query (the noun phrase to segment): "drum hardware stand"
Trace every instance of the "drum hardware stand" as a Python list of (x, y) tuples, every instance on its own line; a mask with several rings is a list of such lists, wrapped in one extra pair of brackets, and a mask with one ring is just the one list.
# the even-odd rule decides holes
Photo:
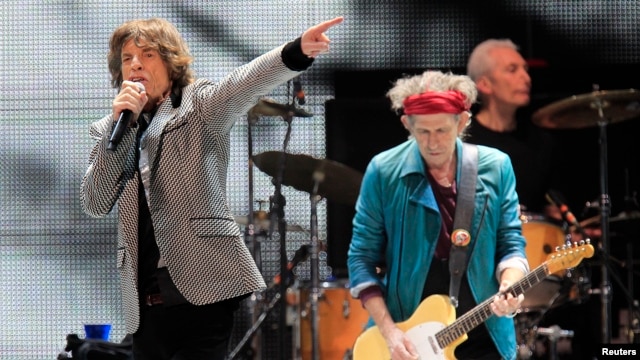
[(255, 240), (255, 232), (253, 204), (254, 185), (253, 172), (253, 152), (252, 127), (257, 123), (258, 116), (249, 112), (248, 117), (248, 179), (249, 188), (248, 191), (248, 201), (249, 205), (248, 220), (245, 230), (245, 240), (251, 245), (250, 249), (260, 271), (262, 270), (259, 244)]
[[(276, 293), (263, 312), (257, 317), (252, 326), (245, 334), (245, 335), (236, 346), (232, 352), (227, 356), (226, 360), (231, 360), (235, 359), (237, 355), (241, 352), (247, 343), (253, 336), (253, 335), (258, 333), (262, 324), (265, 319), (281, 298), (280, 293)], [(281, 287), (285, 287), (285, 285), (281, 283)], [(253, 353), (259, 353), (257, 350)]]
[[(637, 312), (629, 316), (630, 320), (629, 328), (630, 326), (628, 337), (631, 343), (640, 344), (640, 317)], [(639, 302), (634, 299), (633, 304), (630, 308), (639, 309)]]
[[(287, 129), (283, 146), (283, 155), (279, 161), (278, 172), (273, 182), (275, 188), (274, 193), (270, 198), (270, 221), (269, 238), (273, 233), (275, 224), (277, 223), (279, 235), (280, 274), (286, 277), (287, 271), (286, 238), (286, 224), (284, 208), (286, 201), (281, 192), (285, 168), (285, 153), (290, 139), (292, 115), (288, 114), (283, 117), (287, 125)], [(278, 345), (277, 359), (285, 359), (286, 347), (286, 339), (285, 335), (286, 327), (286, 302), (282, 301), (279, 305), (278, 336)], [(279, 297), (286, 298), (286, 281), (282, 281), (279, 290)]]
[(537, 334), (545, 336), (549, 339), (550, 347), (549, 351), (550, 355), (549, 360), (558, 360), (557, 342), (559, 338), (570, 337), (574, 337), (574, 332), (570, 330), (565, 330), (561, 329), (558, 325), (554, 325), (548, 328), (537, 328)]
[[(633, 298), (635, 293), (634, 288), (634, 267), (635, 263), (633, 249), (633, 242), (627, 238), (626, 248), (627, 256), (626, 262), (627, 274), (628, 324), (629, 330), (627, 336), (630, 343), (640, 343), (640, 309), (638, 300)], [(629, 182), (629, 169), (625, 167), (625, 177), (624, 175), (625, 184), (624, 211), (631, 213), (638, 211), (640, 207), (638, 204), (636, 197), (636, 192), (630, 195)]]
[[(280, 274), (288, 274), (288, 266), (286, 252), (286, 223), (283, 209), (286, 203), (281, 191), (284, 176), (285, 156), (291, 133), (291, 123), (294, 115), (303, 116), (312, 116), (302, 110), (296, 108), (293, 101), (288, 105), (283, 105), (261, 99), (254, 107), (250, 109), (247, 116), (248, 122), (248, 142), (249, 212), (245, 229), (245, 241), (248, 245), (258, 268), (262, 273), (262, 265), (260, 244), (256, 241), (254, 212), (253, 207), (254, 182), (253, 175), (253, 152), (252, 127), (257, 121), (260, 114), (275, 116), (281, 116), (287, 124), (287, 129), (283, 146), (283, 154), (278, 165), (278, 174), (273, 180), (275, 188), (274, 195), (270, 197), (269, 222), (268, 238), (272, 236), (274, 229), (274, 225), (277, 220), (280, 239)], [(252, 311), (252, 318), (255, 323), (232, 353), (229, 359), (233, 359), (246, 343), (259, 329), (266, 316), (277, 303), (279, 298), (286, 298), (287, 282), (289, 275), (285, 281), (280, 281), (279, 292), (274, 297), (260, 316), (256, 318), (255, 304), (262, 301), (262, 292), (255, 292), (251, 298), (255, 305)], [(278, 358), (283, 358), (286, 346), (286, 340), (284, 334), (286, 327), (286, 302), (282, 301), (280, 309), (278, 338), (279, 344)], [(256, 341), (254, 345), (256, 353), (260, 352), (261, 339)]]
[[(628, 292), (623, 283), (614, 273), (609, 271), (609, 262), (615, 260), (610, 254), (610, 221), (609, 223), (611, 206), (608, 190), (608, 170), (607, 161), (608, 157), (607, 128), (609, 121), (604, 115), (604, 108), (608, 105), (596, 96), (594, 103), (593, 101), (590, 106), (598, 111), (598, 118), (600, 153), (600, 187), (601, 191), (600, 200), (601, 239), (600, 248), (602, 255), (601, 271), (602, 277), (600, 288), (593, 292), (600, 294), (601, 302), (602, 343), (607, 344), (611, 343), (611, 285), (610, 278), (612, 278), (619, 284), (622, 291), (630, 305), (630, 317), (638, 319), (638, 308), (633, 306), (634, 303), (633, 294)], [(633, 258), (630, 263), (626, 265), (632, 274)], [(598, 91), (600, 86), (594, 85), (593, 90)]]
[[(294, 115), (299, 114), (301, 111), (295, 108), (295, 101), (298, 95), (294, 93), (290, 104), (285, 106), (286, 110), (280, 114), (287, 124), (287, 128), (283, 145), (283, 149), (278, 163), (276, 176), (274, 178), (274, 195), (270, 197), (270, 222), (269, 237), (273, 235), (274, 224), (278, 223), (278, 230), (280, 237), (279, 247), (280, 263), (280, 274), (288, 274), (288, 264), (286, 250), (286, 229), (287, 225), (284, 214), (284, 208), (286, 201), (281, 192), (282, 185), (284, 181), (284, 176), (286, 161), (286, 155), (291, 133), (291, 126)], [(285, 359), (286, 347), (287, 349), (285, 333), (287, 324), (287, 303), (283, 300), (279, 305), (278, 337), (279, 343), (277, 359)], [(287, 286), (283, 285), (287, 282), (282, 280), (279, 290), (279, 296), (284, 299), (286, 296)]]
[(517, 333), (522, 337), (520, 342), (517, 345), (517, 358), (523, 360), (529, 360), (533, 355), (533, 351), (535, 347), (535, 340), (537, 325), (544, 315), (545, 311), (540, 311), (535, 318), (529, 317), (532, 313), (523, 312), (517, 315), (514, 321)]
[(633, 299), (634, 290), (633, 281), (633, 245), (629, 240), (626, 245), (627, 245), (627, 286), (628, 286), (627, 290), (629, 294), (628, 300), (628, 312), (629, 310), (628, 321), (629, 332), (626, 337), (632, 342), (636, 341), (636, 331), (634, 331), (638, 329), (638, 314), (634, 310), (638, 310), (637, 304), (637, 300)]
[[(628, 303), (629, 319), (628, 318), (629, 333), (626, 334), (628, 340), (632, 343), (636, 342), (640, 343), (640, 321), (640, 307), (637, 300), (633, 299), (633, 276), (638, 274), (633, 270), (634, 262), (632, 248), (632, 242), (627, 242), (627, 257), (626, 261), (622, 261), (611, 256), (607, 259), (603, 259), (604, 266), (609, 266), (609, 262), (614, 262), (620, 266), (627, 269), (627, 275), (628, 279), (627, 284), (628, 287), (625, 287), (623, 282), (613, 270), (609, 272), (610, 277), (619, 285), (621, 291)], [(592, 294), (600, 294), (599, 289), (592, 290)]]
[(319, 360), (319, 330), (318, 301), (320, 296), (319, 281), (319, 253), (320, 249), (318, 236), (317, 219), (317, 204), (319, 200), (318, 190), (320, 182), (324, 181), (325, 174), (323, 169), (316, 169), (313, 174), (314, 187), (310, 196), (311, 208), (311, 259), (310, 263), (311, 285), (310, 299), (311, 319), (312, 358), (312, 360)]
[[(245, 227), (245, 243), (247, 243), (253, 258), (260, 272), (262, 271), (261, 245), (256, 236), (255, 221), (253, 207), (254, 200), (253, 153), (252, 127), (258, 122), (258, 115), (254, 113), (250, 110), (247, 116), (248, 124), (247, 128), (248, 148), (248, 204), (247, 224)], [(260, 331), (260, 325), (265, 318), (261, 316), (256, 318), (258, 304), (262, 304), (264, 292), (256, 292), (251, 297), (250, 316), (254, 324), (245, 335), (236, 348), (233, 353), (230, 354), (229, 359), (233, 359), (244, 347), (247, 341), (255, 334), (252, 343), (252, 350), (253, 354), (260, 354), (262, 350), (262, 335)]]
[[(269, 288), (274, 288), (279, 286), (279, 289), (287, 289), (294, 283), (295, 276), (293, 270), (299, 263), (306, 260), (309, 255), (309, 245), (302, 245), (295, 253), (293, 258), (287, 265), (287, 272), (283, 275), (279, 274), (274, 277), (273, 285)], [(258, 316), (250, 329), (249, 329), (233, 351), (227, 356), (226, 360), (233, 360), (243, 348), (251, 337), (259, 331), (260, 327), (265, 319), (282, 297), (280, 292), (277, 292), (268, 304), (265, 310)], [(283, 300), (281, 303), (287, 304)]]
[[(251, 110), (248, 113), (247, 117), (248, 123), (247, 127), (248, 149), (248, 207), (247, 222), (244, 233), (245, 241), (258, 268), (262, 273), (261, 246), (256, 236), (255, 220), (253, 206), (254, 185), (253, 170), (253, 151), (252, 128), (258, 121), (258, 115)], [(227, 355), (227, 359), (232, 360), (242, 351), (249, 340), (253, 338), (251, 354), (259, 354), (261, 351), (261, 344), (262, 340), (259, 332), (261, 324), (268, 313), (280, 297), (279, 295), (275, 297), (268, 306), (267, 310), (257, 317), (257, 304), (262, 303), (263, 297), (262, 292), (256, 292), (251, 297), (251, 303), (250, 313), (253, 324), (231, 353)]]
[[(608, 168), (607, 163), (608, 155), (607, 132), (608, 119), (604, 115), (604, 109), (605, 105), (602, 100), (596, 97), (596, 100), (590, 106), (596, 109), (598, 113), (599, 141), (600, 147), (600, 184), (601, 196), (600, 200), (601, 220), (601, 250), (603, 253), (603, 262), (601, 266), (601, 272), (602, 276), (600, 289), (601, 305), (602, 337), (602, 344), (609, 344), (611, 341), (611, 297), (611, 285), (609, 279), (608, 263), (610, 250), (609, 237), (609, 218), (611, 206), (608, 190)], [(592, 87), (594, 92), (599, 90), (599, 85), (595, 84)]]

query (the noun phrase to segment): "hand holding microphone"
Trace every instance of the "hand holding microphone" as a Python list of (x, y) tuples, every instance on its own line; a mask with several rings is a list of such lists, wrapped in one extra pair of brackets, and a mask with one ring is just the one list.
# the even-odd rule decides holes
[[(146, 98), (141, 98), (145, 90), (144, 84), (137, 82), (133, 82), (124, 81), (122, 90), (114, 102), (113, 108), (115, 113), (118, 108), (126, 105), (129, 106), (135, 105), (135, 107), (140, 109), (139, 113), (146, 102)], [(135, 120), (133, 111), (128, 108), (121, 111), (112, 132), (107, 149), (110, 151), (115, 151), (130, 123)], [(130, 89), (138, 92), (132, 93)]]

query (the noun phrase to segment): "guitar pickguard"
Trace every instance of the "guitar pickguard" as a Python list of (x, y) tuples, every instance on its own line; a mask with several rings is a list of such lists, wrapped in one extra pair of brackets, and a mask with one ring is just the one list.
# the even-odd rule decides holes
[(425, 322), (412, 327), (408, 330), (406, 332), (407, 337), (416, 345), (418, 353), (421, 359), (446, 359), (443, 351), (439, 346), (435, 338), (435, 334), (446, 326), (444, 324), (437, 322)]

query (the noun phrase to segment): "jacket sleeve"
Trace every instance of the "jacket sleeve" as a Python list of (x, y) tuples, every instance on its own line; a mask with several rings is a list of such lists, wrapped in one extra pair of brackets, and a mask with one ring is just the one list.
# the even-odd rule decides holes
[(377, 285), (384, 289), (383, 285), (376, 272), (376, 267), (382, 263), (386, 244), (386, 237), (384, 227), (385, 222), (383, 205), (383, 194), (380, 174), (374, 159), (369, 165), (364, 175), (359, 196), (356, 205), (356, 214), (353, 220), (353, 233), (347, 259), (352, 294), (356, 299), (362, 290), (371, 286)]
[(134, 171), (125, 167), (125, 163), (133, 163), (133, 161), (127, 161), (127, 157), (135, 157), (133, 146), (135, 139), (135, 128), (127, 129), (116, 151), (108, 151), (107, 147), (113, 124), (113, 117), (109, 115), (91, 124), (89, 132), (94, 144), (89, 157), (89, 166), (82, 180), (80, 198), (83, 210), (89, 215), (95, 217), (101, 217), (110, 213), (127, 181), (132, 178)]
[(280, 46), (239, 67), (234, 70), (218, 82), (207, 86), (198, 87), (198, 91), (195, 96), (196, 111), (207, 116), (202, 120), (206, 122), (213, 133), (227, 133), (239, 117), (246, 115), (250, 108), (258, 102), (259, 98), (267, 94), (279, 85), (302, 73), (292, 70), (286, 66), (282, 59), (282, 46)]
[(528, 270), (528, 264), (526, 260), (525, 246), (526, 242), (522, 234), (522, 222), (519, 216), (519, 201), (515, 186), (516, 182), (515, 176), (511, 162), (508, 156), (504, 156), (501, 165), (500, 173), (501, 177), (501, 185), (502, 193), (499, 197), (502, 201), (500, 205), (502, 215), (497, 232), (498, 237), (497, 242), (497, 246), (498, 274), (507, 267), (518, 267), (526, 273)]

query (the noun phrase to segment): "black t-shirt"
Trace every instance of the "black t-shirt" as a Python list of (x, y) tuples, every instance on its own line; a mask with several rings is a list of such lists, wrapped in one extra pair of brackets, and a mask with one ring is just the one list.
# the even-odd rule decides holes
[[(450, 251), (450, 235), (453, 229), (457, 192), (455, 188), (443, 187), (436, 182), (431, 175), (427, 175), (432, 185), (435, 196), (437, 200), (442, 218), (442, 225), (437, 246), (440, 250), (440, 255), (436, 250), (436, 255), (432, 260), (422, 294), (422, 299), (435, 294), (449, 294), (450, 286), (450, 278), (448, 254), (443, 254), (444, 249), (443, 244), (447, 244), (446, 251)], [(455, 358), (460, 359), (500, 359), (499, 354), (484, 323), (468, 332), (468, 339), (458, 346), (455, 351)], [(477, 306), (472, 294), (465, 271), (460, 281), (458, 296), (459, 303), (456, 312), (457, 318)]]
[(516, 190), (518, 194), (520, 204), (525, 206), (525, 211), (541, 213), (547, 203), (545, 199), (545, 194), (552, 186), (554, 142), (553, 137), (543, 129), (524, 119), (519, 119), (516, 130), (505, 132), (496, 132), (485, 127), (473, 118), (472, 123), (468, 126), (465, 141), (472, 144), (483, 145), (499, 149), (509, 155), (513, 166), (516, 179)]

